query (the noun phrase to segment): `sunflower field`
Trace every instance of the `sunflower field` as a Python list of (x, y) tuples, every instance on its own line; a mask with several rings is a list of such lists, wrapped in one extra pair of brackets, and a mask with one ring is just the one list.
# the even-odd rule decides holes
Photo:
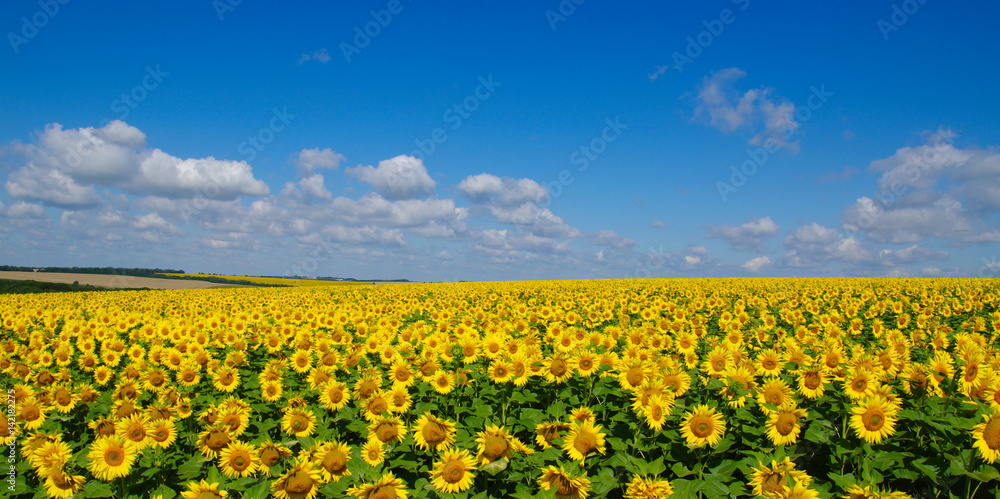
[(0, 296), (0, 368), (7, 401), (5, 497), (34, 498), (362, 498), (740, 498), (1000, 498), (1000, 355), (998, 349), (1000, 283), (995, 280), (804, 278), (555, 281), (32, 294)]

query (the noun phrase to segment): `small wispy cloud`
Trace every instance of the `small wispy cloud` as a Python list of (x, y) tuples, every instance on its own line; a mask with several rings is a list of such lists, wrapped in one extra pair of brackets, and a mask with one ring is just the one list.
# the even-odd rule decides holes
[(303, 53), (300, 58), (298, 62), (300, 65), (308, 61), (313, 60), (317, 61), (324, 64), (329, 62), (331, 59), (327, 49), (321, 49), (310, 54), (308, 53)]
[(743, 132), (753, 135), (748, 141), (752, 144), (762, 144), (767, 139), (773, 139), (778, 146), (797, 152), (799, 142), (790, 140), (799, 128), (799, 124), (795, 119), (796, 106), (786, 99), (776, 96), (772, 88), (763, 87), (742, 92), (735, 89), (735, 82), (748, 74), (739, 68), (728, 68), (713, 73), (705, 77), (694, 98), (695, 106), (693, 121), (700, 121), (713, 127), (724, 133)]

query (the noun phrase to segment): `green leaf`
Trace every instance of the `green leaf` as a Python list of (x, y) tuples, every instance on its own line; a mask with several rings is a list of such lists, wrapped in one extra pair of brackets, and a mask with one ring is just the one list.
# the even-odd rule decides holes
[(680, 478), (694, 474), (693, 470), (686, 468), (683, 464), (679, 462), (675, 462), (670, 468), (673, 474)]
[[(270, 484), (267, 480), (257, 484), (245, 491), (242, 495), (243, 499), (265, 499), (268, 497), (270, 490)], [(165, 496), (164, 499), (168, 499)]]
[(201, 475), (201, 469), (204, 462), (205, 462), (203, 458), (199, 456), (195, 456), (190, 459), (180, 466), (178, 468), (178, 477), (181, 481), (185, 482), (193, 480)]
[(705, 483), (699, 480), (676, 479), (671, 483), (674, 487), (674, 493), (672, 497), (683, 498), (687, 498), (696, 497), (700, 491), (705, 490)]
[(830, 422), (824, 419), (818, 419), (810, 423), (804, 435), (805, 440), (816, 443), (823, 444), (827, 443), (832, 435), (835, 433), (833, 426)]
[(837, 486), (845, 490), (858, 483), (853, 474), (844, 474), (842, 475), (833, 473), (829, 473), (828, 478), (832, 480)]
[(498, 459), (490, 463), (480, 467), (480, 471), (485, 471), (491, 475), (494, 476), (506, 469), (507, 469), (508, 465), (507, 461), (504, 459)]
[(91, 480), (86, 483), (83, 490), (85, 498), (99, 498), (112, 497), (114, 494), (110, 486), (106, 483), (94, 480)]

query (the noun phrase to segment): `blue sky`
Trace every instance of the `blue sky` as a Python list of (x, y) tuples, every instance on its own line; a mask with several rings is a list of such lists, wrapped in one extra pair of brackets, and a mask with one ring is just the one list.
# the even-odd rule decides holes
[(1000, 7), (918, 0), (810, 5), (729, 0), (681, 6), (602, 1), (484, 2), (375, 1), (324, 5), (223, 0), (173, 4), (14, 1), (0, 5), (0, 26), (7, 42), (0, 52), (0, 261), (15, 265), (142, 266), (181, 268), (190, 272), (454, 280), (706, 276), (999, 276), (1000, 272), (1000, 129), (997, 124), (1000, 44), (992, 24)]

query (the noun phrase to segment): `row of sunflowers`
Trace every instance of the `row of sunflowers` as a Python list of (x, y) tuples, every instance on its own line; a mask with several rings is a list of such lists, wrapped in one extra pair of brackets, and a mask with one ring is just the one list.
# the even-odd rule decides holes
[(236, 289), (19, 295), (0, 297), (0, 368), (7, 395), (8, 425), (0, 432), (9, 447), (8, 495), (15, 497), (216, 498), (414, 497), (841, 498), (993, 497), (1000, 486), (1000, 358), (997, 354), (1000, 286), (991, 280), (914, 279), (688, 279), (429, 284), (331, 288)]

